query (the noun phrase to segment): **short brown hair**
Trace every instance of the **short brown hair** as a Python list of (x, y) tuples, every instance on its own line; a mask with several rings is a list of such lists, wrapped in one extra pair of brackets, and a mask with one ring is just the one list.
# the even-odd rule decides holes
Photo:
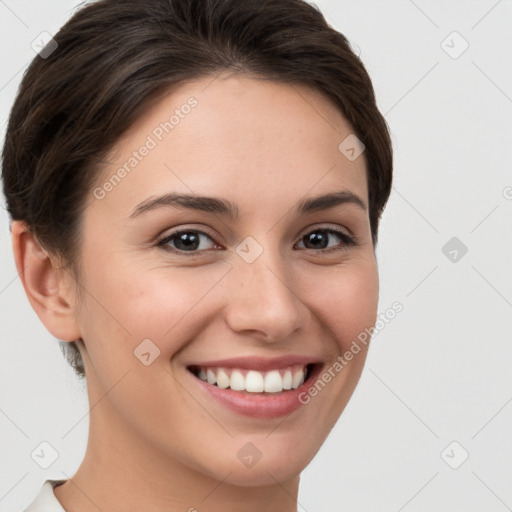
[[(386, 121), (377, 107), (371, 80), (361, 60), (353, 51), (344, 35), (329, 26), (317, 7), (301, 0), (100, 0), (78, 10), (54, 37), (58, 46), (52, 53), (36, 56), (25, 72), (10, 115), (2, 155), (2, 171), (4, 192), (11, 219), (24, 220), (44, 248), (62, 257), (76, 273), (78, 269), (81, 215), (101, 161), (119, 138), (164, 91), (174, 84), (227, 70), (245, 73), (284, 83), (310, 86), (326, 94), (338, 107), (364, 145), (369, 196), (369, 216), (373, 245), (376, 246), (379, 220), (390, 194), (392, 179), (392, 146)], [(75, 342), (62, 343), (61, 348), (78, 375), (84, 376), (83, 362)]]

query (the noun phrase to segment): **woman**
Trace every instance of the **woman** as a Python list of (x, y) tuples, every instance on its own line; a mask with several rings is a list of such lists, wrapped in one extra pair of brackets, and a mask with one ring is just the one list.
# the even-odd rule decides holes
[(68, 361), (87, 384), (91, 415), (86, 457), (70, 480), (47, 480), (27, 511), (100, 510), (296, 511), (300, 473), (314, 457), (350, 399), (363, 368), (369, 342), (357, 342), (376, 322), (379, 285), (375, 254), (379, 220), (392, 188), (392, 149), (386, 122), (377, 107), (370, 77), (343, 35), (331, 28), (316, 8), (301, 0), (100, 0), (79, 10), (35, 58), (24, 77), (9, 120), (2, 162), (4, 189), (12, 222), (13, 253), (27, 297), (46, 328), (61, 342)]

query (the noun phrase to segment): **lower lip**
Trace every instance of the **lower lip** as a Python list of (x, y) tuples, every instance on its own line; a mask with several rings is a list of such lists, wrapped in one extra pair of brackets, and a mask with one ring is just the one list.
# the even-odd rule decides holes
[(321, 368), (315, 366), (305, 382), (299, 388), (275, 393), (254, 393), (235, 391), (228, 388), (223, 389), (203, 381), (187, 370), (192, 380), (210, 397), (234, 412), (252, 417), (269, 418), (273, 418), (288, 415), (303, 405), (299, 400), (299, 396), (309, 388), (311, 382), (320, 372)]

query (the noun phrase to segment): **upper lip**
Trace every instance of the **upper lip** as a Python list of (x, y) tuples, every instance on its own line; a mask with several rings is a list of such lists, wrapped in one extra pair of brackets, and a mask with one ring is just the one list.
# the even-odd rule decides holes
[(319, 359), (311, 356), (288, 355), (274, 358), (266, 358), (259, 356), (251, 356), (232, 358), (221, 359), (197, 362), (187, 366), (192, 367), (203, 367), (205, 368), (214, 367), (235, 368), (262, 371), (266, 371), (283, 368), (294, 365), (301, 364), (305, 366), (312, 364), (316, 364), (321, 362)]

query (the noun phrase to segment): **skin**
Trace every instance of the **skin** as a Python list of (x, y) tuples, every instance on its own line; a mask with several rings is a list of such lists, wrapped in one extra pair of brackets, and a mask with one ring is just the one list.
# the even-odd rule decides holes
[[(318, 451), (352, 395), (364, 365), (367, 350), (362, 350), (314, 399), (284, 418), (249, 418), (213, 402), (194, 384), (186, 367), (196, 361), (238, 356), (272, 357), (290, 354), (316, 356), (328, 367), (348, 349), (359, 333), (375, 324), (378, 304), (378, 273), (367, 210), (350, 203), (300, 216), (293, 211), (300, 199), (346, 189), (356, 194), (369, 206), (364, 155), (350, 162), (337, 147), (353, 130), (332, 102), (316, 90), (237, 75), (204, 78), (182, 84), (153, 105), (119, 140), (96, 182), (101, 185), (144, 143), (148, 135), (193, 95), (199, 104), (102, 200), (91, 197), (83, 214), (79, 281), (75, 280), (54, 257), (40, 247), (22, 222), (14, 221), (12, 231), (16, 263), (30, 303), (48, 330), (60, 340), (84, 339), (80, 347), (85, 366), (90, 410), (89, 440), (85, 457), (76, 474), (53, 492), (69, 512), (154, 511), (296, 511), (300, 473)], [(131, 211), (142, 201), (165, 192), (191, 193), (225, 198), (239, 205), (239, 219), (181, 208), (163, 207), (130, 220)], [(169, 243), (176, 253), (157, 246), (157, 241), (178, 228), (205, 231), (195, 257)], [(332, 226), (356, 237), (357, 246), (346, 246), (335, 234), (327, 235), (329, 248), (307, 249), (305, 235)], [(148, 367), (134, 356), (134, 349), (145, 339), (151, 339), (161, 353)], [(250, 235), (264, 250), (250, 265), (235, 250)], [(248, 469), (237, 457), (238, 451), (249, 441), (263, 454), (258, 463)], [(84, 295), (78, 300), (77, 281)]]

